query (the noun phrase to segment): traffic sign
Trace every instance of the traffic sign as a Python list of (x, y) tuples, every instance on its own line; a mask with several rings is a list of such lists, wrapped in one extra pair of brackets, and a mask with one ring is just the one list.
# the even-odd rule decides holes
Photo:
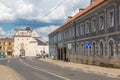
[(85, 44), (86, 49), (91, 49), (91, 44), (88, 42), (86, 42), (86, 46)]

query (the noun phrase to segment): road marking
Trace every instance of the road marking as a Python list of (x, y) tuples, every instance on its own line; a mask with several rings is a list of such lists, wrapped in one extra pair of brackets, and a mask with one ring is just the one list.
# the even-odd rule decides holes
[(66, 80), (71, 80), (67, 78), (56, 74), (48, 71), (42, 70), (38, 68), (34, 67), (33, 66), (26, 63), (21, 60), (19, 61), (21, 62), (27, 66), (40, 71), (43, 72), (47, 73), (60, 78)]

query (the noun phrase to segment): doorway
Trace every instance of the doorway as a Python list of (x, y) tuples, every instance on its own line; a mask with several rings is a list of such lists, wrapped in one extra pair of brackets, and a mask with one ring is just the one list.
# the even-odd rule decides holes
[(63, 51), (64, 49), (63, 55), (64, 53), (64, 59), (62, 60), (66, 61), (67, 60), (67, 56), (66, 53), (67, 55), (66, 47), (64, 47)]

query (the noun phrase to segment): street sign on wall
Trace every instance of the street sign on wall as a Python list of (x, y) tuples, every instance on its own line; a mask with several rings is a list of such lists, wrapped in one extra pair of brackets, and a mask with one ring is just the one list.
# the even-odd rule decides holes
[(91, 49), (91, 45), (92, 46), (89, 42), (86, 42), (85, 47), (87, 49)]
[(72, 48), (72, 44), (70, 42), (68, 45), (67, 43), (68, 49), (70, 49)]

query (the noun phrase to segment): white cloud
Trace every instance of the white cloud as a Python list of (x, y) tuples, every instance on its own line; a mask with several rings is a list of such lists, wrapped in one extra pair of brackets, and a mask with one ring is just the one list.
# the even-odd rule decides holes
[[(91, 0), (71, 0), (73, 1), (69, 0), (66, 0), (64, 4), (63, 4), (54, 11), (49, 15), (45, 17), (42, 19), (40, 17), (41, 22), (43, 20), (44, 21), (48, 21), (49, 22), (53, 20), (62, 19), (63, 20), (67, 19), (68, 16), (74, 16), (79, 10), (79, 8), (84, 8), (89, 5), (90, 1)], [(60, 0), (62, 1), (64, 0)], [(53, 7), (53, 9), (54, 9), (54, 8)]]
[(11, 14), (11, 9), (0, 3), (0, 21), (5, 20), (13, 20), (13, 14)]
[(48, 34), (60, 26), (49, 25), (51, 26), (46, 26), (37, 28), (35, 29), (39, 34), (41, 36), (41, 40), (44, 41), (48, 41)]
[(6, 33), (0, 26), (0, 35), (1, 37), (6, 35)]
[(89, 4), (90, 0), (66, 0), (64, 4), (63, 4), (58, 8), (52, 12), (49, 16), (43, 17), (43, 16), (51, 10), (53, 10), (56, 6), (58, 4), (62, 1), (64, 0), (39, 0), (35, 1), (37, 0), (9, 0), (11, 1), (5, 0), (0, 0), (0, 14), (1, 12), (0, 20), (14, 20), (19, 18), (28, 19), (40, 19), (41, 21), (48, 22), (53, 21), (51, 20), (63, 19), (63, 20), (69, 16), (73, 14), (74, 10), (79, 9), (79, 8), (87, 6)]

